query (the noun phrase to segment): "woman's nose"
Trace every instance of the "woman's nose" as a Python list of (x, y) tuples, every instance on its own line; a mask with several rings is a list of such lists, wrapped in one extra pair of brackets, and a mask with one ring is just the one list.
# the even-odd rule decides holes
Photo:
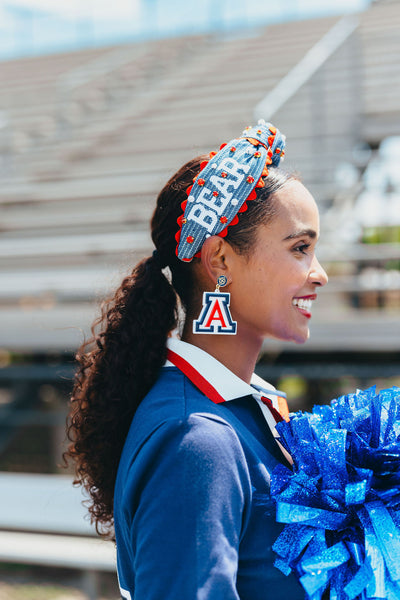
[(309, 278), (311, 282), (315, 285), (319, 285), (321, 286), (325, 285), (328, 281), (328, 276), (316, 257), (314, 256), (313, 262), (311, 266)]

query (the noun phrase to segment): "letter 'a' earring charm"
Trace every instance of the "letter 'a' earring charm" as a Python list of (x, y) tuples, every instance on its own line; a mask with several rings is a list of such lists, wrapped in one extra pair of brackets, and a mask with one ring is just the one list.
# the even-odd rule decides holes
[(222, 275), (217, 280), (216, 288), (214, 292), (203, 292), (203, 306), (199, 318), (193, 321), (193, 333), (198, 334), (224, 334), (235, 335), (237, 328), (237, 322), (232, 320), (232, 318), (229, 307), (230, 303), (230, 293), (218, 291), (227, 284), (227, 280), (226, 276)]

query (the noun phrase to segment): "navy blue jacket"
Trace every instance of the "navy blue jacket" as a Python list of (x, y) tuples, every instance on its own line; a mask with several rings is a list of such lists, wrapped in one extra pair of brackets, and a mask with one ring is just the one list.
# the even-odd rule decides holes
[(285, 461), (256, 401), (250, 396), (216, 405), (199, 391), (177, 367), (164, 367), (156, 384), (142, 402), (133, 420), (121, 458), (115, 490), (115, 523), (119, 581), (123, 597), (134, 600), (296, 600), (304, 598), (304, 592), (293, 576), (285, 577), (273, 565), (275, 557), (271, 546), (282, 528), (274, 520), (274, 508), (269, 496), (270, 473), (279, 460)]

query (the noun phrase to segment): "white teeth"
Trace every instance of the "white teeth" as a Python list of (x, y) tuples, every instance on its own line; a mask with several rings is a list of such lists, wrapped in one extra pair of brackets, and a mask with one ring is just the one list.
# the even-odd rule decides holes
[(306, 299), (296, 298), (292, 300), (292, 305), (297, 306), (301, 309), (305, 310), (309, 312), (311, 311), (312, 304), (312, 300)]

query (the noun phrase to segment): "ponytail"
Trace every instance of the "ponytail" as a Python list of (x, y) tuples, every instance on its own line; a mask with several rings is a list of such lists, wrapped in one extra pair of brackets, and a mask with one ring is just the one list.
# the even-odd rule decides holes
[[(176, 294), (161, 270), (157, 256), (153, 256), (139, 263), (130, 275), (125, 278), (111, 300), (103, 307), (101, 316), (92, 327), (93, 337), (80, 348), (77, 355), (78, 367), (71, 402), (71, 411), (67, 428), (68, 437), (71, 443), (65, 457), (74, 459), (76, 464), (76, 484), (82, 484), (90, 494), (92, 502), (89, 511), (99, 533), (112, 537), (113, 511), (113, 493), (117, 469), (124, 442), (133, 416), (140, 402), (155, 382), (166, 357), (166, 341), (168, 334), (176, 325)], [(96, 329), (102, 326), (100, 333), (96, 334)]]

